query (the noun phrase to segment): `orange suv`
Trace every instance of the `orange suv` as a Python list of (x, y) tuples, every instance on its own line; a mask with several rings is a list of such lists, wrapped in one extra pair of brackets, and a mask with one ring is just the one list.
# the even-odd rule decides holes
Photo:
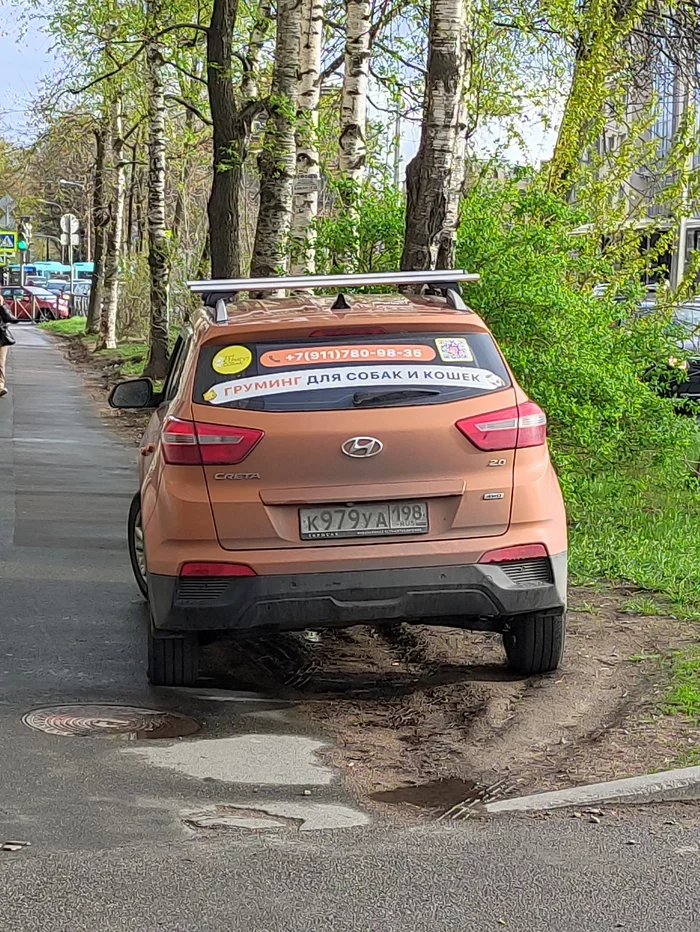
[[(552, 671), (561, 661), (565, 638), (567, 553), (565, 513), (560, 489), (548, 455), (545, 413), (519, 388), (485, 323), (462, 303), (458, 283), (479, 278), (455, 271), (189, 283), (205, 302), (180, 333), (162, 391), (145, 378), (117, 384), (109, 399), (113, 407), (154, 409), (140, 451), (140, 487), (129, 512), (128, 539), (134, 575), (150, 606), (149, 677), (155, 685), (192, 685), (197, 678), (199, 636), (221, 632), (249, 633), (402, 622), (439, 625), (501, 633), (511, 670), (526, 675)], [(418, 294), (348, 294), (356, 286), (410, 285)], [(239, 292), (262, 293), (297, 288), (306, 294), (237, 301)], [(330, 296), (310, 297), (312, 288), (336, 292)]]

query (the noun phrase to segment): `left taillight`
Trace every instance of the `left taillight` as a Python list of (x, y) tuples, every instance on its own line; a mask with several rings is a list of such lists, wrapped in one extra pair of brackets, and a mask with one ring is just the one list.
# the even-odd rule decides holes
[(530, 400), (516, 406), (463, 419), (456, 423), (456, 427), (479, 449), (485, 451), (496, 451), (538, 446), (546, 443), (546, 416), (540, 407)]
[(264, 436), (264, 432), (257, 429), (197, 423), (169, 416), (164, 422), (162, 438), (163, 454), (166, 462), (173, 465), (236, 465), (244, 460)]

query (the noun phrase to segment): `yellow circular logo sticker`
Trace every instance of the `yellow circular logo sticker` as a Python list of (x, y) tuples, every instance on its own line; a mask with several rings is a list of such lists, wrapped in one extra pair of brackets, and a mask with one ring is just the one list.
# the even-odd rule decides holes
[(245, 370), (252, 363), (252, 354), (249, 349), (243, 346), (229, 346), (220, 350), (215, 356), (212, 362), (212, 367), (216, 373), (226, 375), (230, 375), (239, 373)]

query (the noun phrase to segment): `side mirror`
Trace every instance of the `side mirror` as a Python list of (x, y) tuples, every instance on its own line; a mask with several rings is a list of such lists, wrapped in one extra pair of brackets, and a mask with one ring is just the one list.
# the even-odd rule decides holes
[(108, 400), (111, 407), (119, 409), (142, 409), (156, 407), (160, 402), (160, 397), (155, 393), (152, 380), (148, 378), (138, 378), (117, 384), (112, 390)]

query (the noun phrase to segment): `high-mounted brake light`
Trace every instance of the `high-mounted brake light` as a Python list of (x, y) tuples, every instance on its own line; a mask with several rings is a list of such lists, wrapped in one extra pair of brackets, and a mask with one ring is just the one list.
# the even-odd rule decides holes
[(456, 423), (457, 428), (479, 449), (485, 451), (496, 451), (537, 446), (546, 443), (546, 416), (539, 406), (530, 400), (516, 406), (463, 419)]
[(169, 416), (164, 423), (162, 439), (163, 453), (166, 462), (172, 465), (234, 465), (243, 461), (265, 435), (263, 431), (251, 428), (233, 427), (226, 425), (199, 424)]
[(484, 564), (507, 562), (529, 559), (544, 558), (548, 557), (548, 553), (546, 547), (541, 544), (527, 544), (525, 545), (517, 545), (489, 551), (482, 556), (478, 562)]
[(232, 564), (213, 562), (191, 562), (183, 564), (180, 570), (180, 576), (189, 578), (238, 577), (252, 577), (257, 575), (253, 569), (244, 564)]
[(333, 328), (316, 330), (310, 333), (310, 338), (327, 337), (366, 336), (367, 335), (379, 335), (384, 334), (388, 331), (381, 327), (369, 327), (365, 328)]

